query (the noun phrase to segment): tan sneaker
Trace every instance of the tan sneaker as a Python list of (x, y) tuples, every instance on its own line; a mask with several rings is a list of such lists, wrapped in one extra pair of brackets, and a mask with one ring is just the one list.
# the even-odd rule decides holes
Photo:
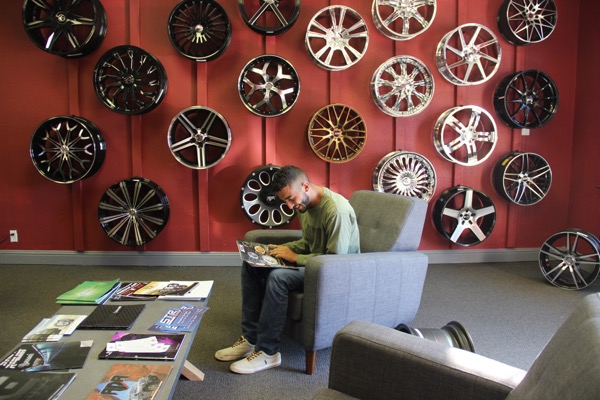
[(281, 363), (281, 356), (279, 352), (271, 356), (268, 355), (262, 351), (254, 351), (252, 354), (245, 358), (231, 364), (230, 369), (233, 372), (240, 374), (251, 374), (279, 366)]
[(231, 346), (220, 350), (215, 353), (215, 359), (222, 361), (230, 361), (239, 360), (248, 356), (254, 351), (254, 345), (250, 343), (242, 336)]

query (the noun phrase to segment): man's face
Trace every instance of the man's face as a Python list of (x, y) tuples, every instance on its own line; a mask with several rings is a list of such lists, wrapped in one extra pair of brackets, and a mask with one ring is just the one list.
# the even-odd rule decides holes
[(285, 202), (286, 205), (291, 209), (297, 210), (302, 213), (306, 211), (309, 207), (310, 199), (307, 193), (309, 186), (308, 182), (296, 182), (282, 188), (279, 192), (276, 193), (279, 199)]

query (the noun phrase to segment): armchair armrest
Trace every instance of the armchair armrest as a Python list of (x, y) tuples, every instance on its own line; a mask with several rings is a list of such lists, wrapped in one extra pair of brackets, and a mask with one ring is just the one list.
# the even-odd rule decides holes
[(267, 244), (280, 244), (297, 240), (302, 237), (302, 230), (282, 229), (257, 229), (249, 231), (245, 234), (244, 239), (248, 241), (257, 242)]
[(480, 399), (484, 400), (505, 399), (508, 394), (524, 377), (525, 371), (485, 357), (460, 349), (448, 347), (433, 341), (417, 337), (378, 325), (362, 321), (353, 321), (338, 332), (334, 340), (331, 358), (329, 381), (329, 389), (338, 391), (357, 398), (382, 399)]

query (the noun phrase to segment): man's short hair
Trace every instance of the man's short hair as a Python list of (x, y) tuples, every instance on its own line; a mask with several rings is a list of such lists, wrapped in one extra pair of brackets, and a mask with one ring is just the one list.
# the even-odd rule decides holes
[(272, 182), (271, 187), (274, 193), (281, 191), (286, 186), (290, 185), (300, 179), (309, 182), (308, 178), (305, 172), (301, 169), (295, 166), (291, 165), (286, 165), (278, 170), (274, 175)]

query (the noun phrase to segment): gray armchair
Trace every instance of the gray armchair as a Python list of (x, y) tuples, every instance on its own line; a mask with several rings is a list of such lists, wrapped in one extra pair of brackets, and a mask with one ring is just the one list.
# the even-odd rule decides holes
[(332, 352), (328, 388), (319, 393), (314, 399), (323, 400), (363, 399), (375, 400), (405, 399), (484, 400), (504, 399), (511, 400), (596, 400), (600, 398), (600, 315), (600, 293), (587, 295), (546, 345), (527, 372), (483, 356), (363, 321), (354, 321), (342, 329), (335, 337)]
[[(346, 255), (323, 255), (312, 258), (306, 265), (304, 289), (303, 293), (293, 293), (289, 299), (287, 333), (306, 350), (306, 374), (313, 374), (316, 362), (316, 351), (330, 347), (336, 332), (350, 321), (360, 319), (390, 327), (412, 322), (419, 306), (428, 263), (427, 255), (416, 251), (420, 241), (428, 203), (420, 199), (391, 194), (363, 190), (355, 192), (349, 199), (356, 213), (361, 242), (361, 253)], [(298, 230), (254, 230), (246, 233), (245, 240), (278, 244), (298, 239), (302, 233)]]

